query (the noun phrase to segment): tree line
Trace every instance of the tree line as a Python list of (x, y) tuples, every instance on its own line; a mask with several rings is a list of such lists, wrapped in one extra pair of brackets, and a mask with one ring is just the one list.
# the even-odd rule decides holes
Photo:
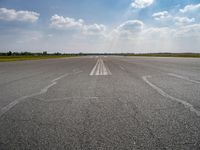
[(32, 53), (34, 52), (25, 52), (27, 51), (23, 52), (15, 52), (10, 51), (6, 52), (0, 52), (0, 56), (48, 56), (55, 55), (57, 56), (68, 55), (66, 56), (71, 55), (78, 55), (76, 54), (66, 54), (57, 52), (53, 53), (48, 53), (47, 51)]
[(15, 52), (9, 51), (7, 52), (0, 52), (0, 56), (92, 56), (96, 55), (101, 56), (101, 55), (106, 56), (112, 55), (121, 56), (144, 56), (155, 57), (153, 56), (160, 57), (200, 57), (200, 53), (80, 53), (63, 53), (57, 52), (53, 53), (49, 53), (46, 51), (36, 53), (30, 52)]

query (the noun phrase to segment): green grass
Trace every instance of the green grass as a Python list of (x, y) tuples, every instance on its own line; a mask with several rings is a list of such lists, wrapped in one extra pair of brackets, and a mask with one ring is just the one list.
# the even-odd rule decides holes
[(34, 60), (47, 59), (60, 58), (69, 57), (71, 56), (60, 56), (48, 55), (50, 56), (46, 55), (48, 56), (0, 56), (0, 62), (4, 62), (15, 61), (19, 61), (30, 60)]
[[(70, 57), (83, 56), (87, 55), (88, 54), (82, 55), (78, 54), (74, 55), (67, 54), (65, 55), (40, 55), (36, 56), (32, 55), (18, 56), (0, 56), (0, 62), (18, 61), (31, 60), (49, 59), (58, 58)], [(130, 54), (119, 54), (117, 55), (128, 56), (137, 56), (154, 57), (181, 57), (196, 58), (200, 58), (200, 53), (151, 53), (141, 54), (143, 53), (139, 54), (134, 54), (128, 53)]]
[(149, 53), (145, 54), (129, 54), (125, 56), (138, 56), (153, 57), (178, 57), (193, 58), (200, 58), (200, 54), (198, 53)]

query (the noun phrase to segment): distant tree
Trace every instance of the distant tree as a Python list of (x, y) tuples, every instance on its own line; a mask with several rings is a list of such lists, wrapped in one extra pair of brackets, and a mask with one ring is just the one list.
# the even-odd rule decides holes
[(61, 53), (57, 52), (55, 53), (53, 54), (55, 55), (63, 55)]
[(47, 55), (48, 54), (47, 51), (43, 51), (43, 55)]
[(12, 54), (12, 52), (10, 51), (6, 54), (9, 56), (13, 55)]
[(26, 52), (21, 52), (20, 56), (21, 55), (25, 55), (23, 56), (32, 55), (32, 54), (33, 53), (29, 52), (24, 51)]

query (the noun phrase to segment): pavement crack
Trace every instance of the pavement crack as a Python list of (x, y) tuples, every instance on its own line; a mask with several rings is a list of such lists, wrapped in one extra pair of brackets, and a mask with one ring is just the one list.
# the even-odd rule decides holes
[(161, 95), (164, 97), (167, 97), (165, 98), (170, 99), (184, 105), (186, 109), (187, 108), (192, 112), (194, 112), (199, 118), (200, 114), (200, 111), (196, 109), (195, 109), (193, 105), (185, 101), (174, 97), (170, 95), (165, 92), (160, 88), (148, 80), (148, 79), (152, 77), (153, 76), (143, 76), (142, 79), (151, 87), (155, 90)]
[(0, 115), (0, 117), (7, 112), (12, 108), (21, 102), (28, 98), (29, 98), (40, 95), (46, 93), (49, 89), (50, 88), (58, 83), (57, 82), (57, 81), (69, 75), (72, 75), (81, 73), (83, 71), (76, 71), (78, 72), (67, 73), (60, 76), (56, 78), (51, 81), (51, 84), (48, 85), (40, 90), (40, 92), (34, 93), (30, 95), (23, 96), (17, 99), (16, 99), (7, 105), (5, 107), (1, 108)]

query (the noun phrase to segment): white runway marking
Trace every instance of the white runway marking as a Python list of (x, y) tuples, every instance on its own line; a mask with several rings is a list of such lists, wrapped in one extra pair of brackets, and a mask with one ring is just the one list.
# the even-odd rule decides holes
[(160, 94), (165, 97), (174, 101), (176, 101), (184, 105), (186, 107), (184, 108), (189, 108), (191, 112), (197, 113), (195, 114), (198, 116), (200, 116), (200, 111), (195, 109), (193, 105), (180, 99), (174, 97), (166, 93), (161, 89), (149, 81), (148, 78), (151, 78), (151, 76), (144, 76), (142, 77), (144, 81), (148, 84)]
[[(14, 101), (9, 104), (1, 109), (0, 113), (0, 117), (7, 112), (16, 105), (21, 102), (28, 98), (30, 98), (34, 96), (40, 95), (45, 93), (49, 90), (48, 89), (57, 84), (57, 81), (69, 75), (71, 74), (70, 73), (66, 73), (66, 74), (63, 75), (59, 77), (54, 79), (54, 80), (51, 81), (51, 84), (47, 85), (47, 86), (40, 90), (40, 92), (34, 93), (30, 95), (24, 96), (14, 100)], [(81, 71), (76, 71), (78, 72), (71, 73), (72, 74), (77, 74), (83, 72)]]
[(195, 80), (190, 79), (187, 77), (181, 76), (176, 74), (170, 73), (168, 73), (168, 75), (181, 79), (192, 82), (193, 83), (195, 83), (200, 84), (200, 82)]
[(109, 69), (110, 68), (106, 67), (102, 59), (100, 58), (98, 58), (97, 62), (93, 68), (90, 74), (90, 76), (95, 76), (93, 75), (99, 76), (112, 75), (112, 74)]

